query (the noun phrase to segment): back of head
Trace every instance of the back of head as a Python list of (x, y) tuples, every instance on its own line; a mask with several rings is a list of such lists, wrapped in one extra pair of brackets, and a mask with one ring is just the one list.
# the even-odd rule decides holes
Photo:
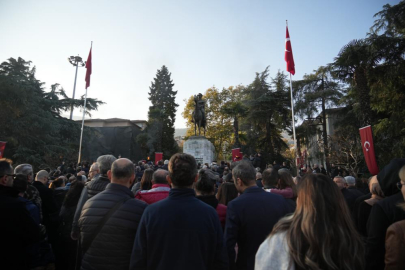
[(37, 173), (36, 177), (36, 181), (43, 181), (44, 179), (49, 177), (49, 173), (45, 170), (41, 170)]
[(284, 189), (288, 187), (292, 189), (293, 191), (293, 196), (296, 197), (297, 195), (296, 185), (295, 184), (292, 177), (291, 173), (287, 170), (288, 171), (283, 170), (279, 170), (278, 172), (279, 176), (279, 180), (278, 187), (280, 189)]
[(13, 169), (11, 164), (12, 164), (11, 160), (3, 158), (1, 159), (0, 160), (0, 177), (1, 177), (7, 174), (11, 174), (13, 173)]
[(113, 162), (117, 159), (112, 155), (103, 155), (99, 157), (98, 156), (97, 163), (99, 168), (100, 174), (104, 175), (108, 174), (106, 173), (111, 169)]
[(343, 178), (345, 179), (345, 180), (349, 187), (350, 186), (355, 186), (356, 182), (356, 179), (352, 176), (347, 176)]
[(28, 185), (28, 179), (26, 175), (22, 174), (17, 174), (15, 178), (14, 179), (13, 183), (13, 187), (19, 191), (20, 193), (24, 193), (27, 189)]
[(153, 173), (152, 180), (155, 184), (168, 184), (166, 177), (169, 173), (168, 171), (162, 169), (158, 169)]
[(14, 169), (14, 173), (17, 174), (23, 174), (27, 176), (33, 176), (33, 170), (32, 165), (28, 164), (20, 164)]
[(65, 182), (63, 177), (60, 177), (58, 178), (51, 183), (50, 188), (53, 189), (58, 188), (63, 186)]
[(267, 169), (263, 171), (262, 178), (263, 183), (265, 188), (275, 187), (277, 185), (279, 177), (277, 170), (273, 168), (267, 168)]
[(250, 162), (246, 161), (240, 161), (232, 171), (232, 175), (235, 182), (238, 178), (243, 182), (245, 186), (251, 185), (253, 181), (255, 183), (256, 170), (255, 169)]
[(232, 183), (223, 183), (219, 188), (217, 197), (220, 204), (228, 205), (228, 203), (237, 197), (238, 197), (238, 192), (234, 184)]
[(115, 160), (112, 164), (111, 169), (111, 182), (118, 183), (116, 182), (122, 183), (126, 183), (128, 182), (134, 177), (135, 173), (135, 168), (134, 164), (128, 159), (123, 158)]
[(188, 154), (182, 153), (177, 153), (170, 158), (169, 165), (169, 175), (171, 180), (175, 187), (191, 187), (197, 175), (197, 165), (194, 157)]
[(211, 171), (207, 169), (203, 169), (199, 171), (199, 176), (198, 180), (195, 184), (195, 186), (194, 186), (197, 191), (203, 195), (210, 195), (214, 193), (215, 191), (215, 184), (217, 180), (217, 178), (215, 174)]
[(341, 192), (337, 186), (327, 176), (320, 174), (308, 174), (303, 179), (298, 188), (297, 208), (292, 217), (282, 219), (274, 227), (272, 234), (282, 231), (287, 231), (287, 243), (290, 248), (290, 254), (297, 267), (301, 269), (313, 268), (326, 269), (363, 269), (364, 261), (364, 250), (362, 241), (354, 226), (349, 210)]

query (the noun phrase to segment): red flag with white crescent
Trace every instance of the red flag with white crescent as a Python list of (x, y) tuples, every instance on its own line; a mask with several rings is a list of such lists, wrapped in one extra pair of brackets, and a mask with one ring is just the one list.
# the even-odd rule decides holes
[(86, 78), (85, 76), (86, 85), (85, 89), (87, 89), (90, 85), (90, 77), (92, 73), (92, 48), (91, 48), (89, 53), (88, 58), (86, 62)]
[(371, 174), (376, 175), (379, 173), (379, 169), (376, 161), (374, 147), (372, 133), (371, 126), (367, 126), (359, 129), (360, 133), (363, 152), (366, 162), (368, 168)]
[(286, 28), (286, 41), (285, 56), (285, 60), (287, 64), (287, 71), (291, 73), (293, 76), (295, 73), (295, 66), (293, 56), (291, 43), (288, 29), (288, 25)]
[(163, 159), (163, 153), (161, 152), (155, 152), (155, 164), (156, 166), (158, 162)]

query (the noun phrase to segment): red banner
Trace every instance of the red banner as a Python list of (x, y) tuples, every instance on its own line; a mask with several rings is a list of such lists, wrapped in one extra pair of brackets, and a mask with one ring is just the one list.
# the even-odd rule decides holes
[(3, 158), (3, 154), (5, 149), (6, 143), (7, 142), (0, 142), (0, 158)]
[(287, 66), (286, 70), (292, 74), (293, 76), (295, 73), (295, 65), (293, 57), (292, 48), (289, 34), (288, 27), (286, 27), (286, 31), (285, 52), (285, 60), (287, 64)]
[(232, 149), (232, 161), (238, 161), (242, 159), (241, 153), (240, 152), (240, 148), (234, 148), (236, 149)]
[(360, 133), (363, 152), (366, 162), (368, 168), (371, 174), (376, 175), (379, 173), (379, 169), (376, 161), (374, 148), (373, 141), (371, 126), (367, 126), (359, 129)]
[(163, 153), (161, 152), (155, 152), (155, 165), (161, 160), (163, 159)]

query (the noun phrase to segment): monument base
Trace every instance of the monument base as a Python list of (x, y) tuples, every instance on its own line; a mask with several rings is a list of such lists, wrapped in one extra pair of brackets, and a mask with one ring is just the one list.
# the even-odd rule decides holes
[(183, 149), (183, 153), (186, 153), (191, 155), (196, 159), (197, 163), (199, 163), (203, 165), (205, 163), (211, 164), (211, 162), (215, 160), (215, 148), (214, 146), (206, 137), (202, 136), (191, 136), (189, 139), (184, 142)]

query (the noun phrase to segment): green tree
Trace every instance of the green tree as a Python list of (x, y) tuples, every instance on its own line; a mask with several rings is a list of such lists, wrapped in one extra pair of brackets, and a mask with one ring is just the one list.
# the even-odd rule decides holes
[[(214, 87), (210, 87), (203, 95), (203, 97), (206, 101), (206, 105), (205, 109), (207, 122), (206, 132), (206, 136), (214, 145), (216, 153), (218, 159), (225, 159), (222, 153), (229, 153), (232, 145), (232, 117), (223, 113), (222, 109), (226, 102), (230, 99), (228, 90), (224, 89), (221, 91)], [(186, 137), (194, 136), (194, 123), (191, 122), (192, 118), (192, 113), (194, 110), (194, 97), (192, 96), (187, 100), (185, 100), (186, 104), (182, 115), (187, 121), (188, 131), (187, 129)]]
[[(57, 84), (52, 84), (50, 93), (43, 90), (43, 83), (35, 78), (35, 67), (31, 67), (31, 62), (20, 58), (16, 59), (11, 58), (6, 62), (0, 63), (0, 141), (8, 141), (5, 156), (11, 158), (17, 163), (25, 162), (37, 166), (56, 166), (62, 157), (73, 160), (77, 159), (77, 153), (80, 134), (80, 124), (62, 117), (59, 113), (69, 110), (72, 103), (77, 107), (83, 106), (83, 100), (74, 100), (67, 98), (62, 88)], [(95, 99), (88, 99), (87, 111), (93, 110), (104, 103)], [(88, 138), (90, 133), (89, 129), (85, 128), (84, 139)]]
[(148, 135), (147, 144), (149, 151), (149, 155), (153, 155), (154, 152), (163, 152), (165, 157), (169, 157), (179, 151), (176, 141), (174, 139), (174, 130), (175, 116), (178, 106), (175, 102), (177, 91), (172, 90), (174, 85), (169, 72), (166, 66), (162, 66), (161, 70), (158, 70), (156, 76), (152, 82), (149, 93), (149, 99), (152, 104), (149, 108), (148, 117), (148, 123), (146, 131)]
[(226, 91), (229, 96), (229, 100), (225, 102), (220, 112), (233, 118), (233, 126), (234, 136), (233, 134), (234, 139), (233, 148), (241, 148), (239, 129), (239, 122), (240, 118), (247, 116), (248, 109), (244, 103), (245, 95), (246, 97), (245, 88), (241, 85), (235, 87), (230, 87), (227, 89), (223, 89), (223, 91)]
[(322, 142), (324, 154), (326, 160), (326, 164), (328, 171), (330, 168), (329, 159), (328, 138), (326, 120), (326, 109), (328, 108), (337, 106), (344, 93), (344, 89), (333, 77), (331, 73), (332, 68), (329, 66), (325, 67), (321, 66), (311, 74), (304, 75), (302, 80), (296, 81), (294, 82), (295, 108), (298, 115), (302, 118), (307, 117), (312, 118), (320, 113), (323, 115), (319, 119), (322, 126), (322, 134), (323, 142)]
[(256, 73), (256, 77), (252, 83), (247, 87), (247, 97), (246, 104), (248, 111), (243, 127), (247, 134), (248, 143), (249, 147), (243, 153), (263, 152), (264, 162), (268, 163), (278, 159), (282, 159), (281, 153), (288, 147), (283, 139), (281, 134), (283, 130), (291, 128), (291, 115), (289, 94), (285, 85), (283, 86), (283, 80), (285, 82), (285, 75), (280, 71), (272, 82), (273, 86), (268, 83), (269, 72), (267, 67), (262, 73)]

